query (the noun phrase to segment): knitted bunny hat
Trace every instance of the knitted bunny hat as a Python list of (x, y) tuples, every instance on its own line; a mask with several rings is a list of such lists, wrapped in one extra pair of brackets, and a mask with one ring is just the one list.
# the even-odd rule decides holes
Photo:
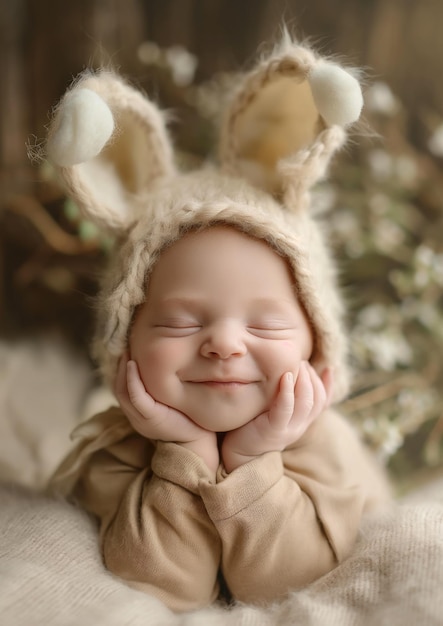
[(174, 163), (172, 146), (166, 130), (164, 117), (156, 105), (112, 72), (84, 73), (66, 93), (55, 112), (48, 134), (47, 152), (71, 195), (86, 216), (100, 227), (117, 235), (118, 242), (102, 286), (94, 351), (106, 380), (112, 383), (119, 358), (126, 348), (129, 329), (135, 308), (144, 301), (150, 273), (162, 250), (191, 230), (217, 224), (229, 225), (251, 236), (265, 241), (288, 262), (293, 271), (299, 299), (304, 307), (315, 334), (314, 362), (320, 366), (330, 366), (334, 372), (334, 400), (341, 400), (348, 392), (347, 343), (342, 324), (342, 306), (336, 284), (334, 265), (324, 241), (322, 231), (310, 209), (310, 188), (324, 175), (332, 154), (345, 142), (345, 127), (358, 119), (362, 106), (362, 95), (358, 80), (335, 63), (320, 57), (314, 51), (287, 39), (239, 81), (238, 87), (226, 109), (220, 132), (219, 167), (205, 167), (190, 173), (179, 173)]

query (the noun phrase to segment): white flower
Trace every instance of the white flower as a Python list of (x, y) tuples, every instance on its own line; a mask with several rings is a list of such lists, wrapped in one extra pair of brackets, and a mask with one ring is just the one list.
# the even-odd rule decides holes
[(385, 82), (374, 82), (366, 92), (365, 97), (366, 105), (371, 112), (385, 114), (383, 115), (391, 116), (395, 115), (399, 109), (399, 103), (390, 88)]
[(385, 429), (383, 434), (384, 436), (381, 445), (379, 449), (379, 453), (382, 458), (386, 459), (390, 457), (400, 448), (403, 443), (404, 439), (398, 427), (395, 423), (389, 423)]
[(401, 227), (400, 228), (396, 222), (386, 218), (376, 222), (374, 229), (374, 243), (377, 248), (382, 251), (388, 253), (404, 242), (405, 234)]
[(443, 285), (443, 253), (438, 254), (428, 246), (422, 243), (417, 249), (414, 256), (415, 270), (414, 283), (419, 287), (423, 287), (427, 285), (431, 282), (435, 282), (439, 285)]
[(378, 303), (367, 306), (358, 313), (357, 319), (359, 323), (368, 328), (374, 329), (382, 327), (386, 322), (387, 314), (386, 307), (379, 303)]
[(375, 179), (380, 181), (384, 181), (390, 178), (393, 172), (393, 159), (385, 150), (379, 149), (374, 149), (369, 152), (367, 156), (370, 170)]
[(375, 419), (372, 417), (364, 420), (362, 428), (363, 432), (376, 447), (377, 453), (381, 460), (385, 461), (395, 453), (400, 448), (403, 443), (404, 439), (397, 424), (385, 418)]
[(418, 265), (424, 266), (429, 268), (433, 265), (435, 254), (433, 250), (429, 246), (422, 244), (416, 249), (414, 257)]
[(173, 79), (176, 85), (184, 87), (189, 85), (192, 83), (198, 63), (197, 57), (181, 46), (173, 46), (166, 50), (166, 60), (171, 70)]
[(353, 332), (353, 340), (355, 345), (354, 354), (361, 355), (364, 351), (366, 359), (370, 364), (386, 371), (394, 371), (398, 365), (409, 365), (412, 358), (412, 352), (411, 348), (403, 336), (398, 333), (391, 331), (380, 332), (380, 330), (368, 331), (365, 332), (361, 327), (356, 327)]

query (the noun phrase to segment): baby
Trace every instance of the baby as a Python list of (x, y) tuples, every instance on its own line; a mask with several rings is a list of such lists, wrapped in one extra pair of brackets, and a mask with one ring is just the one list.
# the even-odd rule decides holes
[(54, 476), (53, 486), (96, 516), (100, 523), (100, 543), (105, 565), (131, 585), (155, 596), (176, 611), (189, 611), (215, 602), (223, 586), (232, 599), (257, 604), (271, 603), (332, 570), (351, 553), (363, 515), (388, 499), (386, 482), (348, 423), (329, 407), (347, 394), (346, 337), (341, 324), (341, 305), (332, 264), (319, 223), (309, 214), (309, 190), (345, 137), (343, 126), (359, 118), (362, 97), (357, 81), (340, 67), (318, 58), (312, 51), (287, 41), (245, 78), (227, 112), (221, 134), (220, 171), (205, 168), (185, 175), (176, 172), (163, 120), (155, 106), (113, 74), (85, 75), (63, 99), (49, 132), (48, 151), (72, 195), (88, 216), (120, 238), (101, 291), (95, 354), (120, 404), (82, 424), (74, 435), (80, 440)]
[[(204, 460), (214, 476), (221, 462), (228, 473), (266, 452), (281, 451), (298, 440), (310, 424), (325, 408), (330, 392), (330, 371), (326, 369), (322, 372), (323, 383), (309, 362), (313, 349), (314, 337), (307, 318), (296, 296), (293, 279), (285, 261), (261, 241), (253, 239), (231, 228), (218, 226), (188, 234), (162, 254), (151, 275), (145, 303), (136, 312), (129, 338), (130, 360), (126, 385), (126, 360), (122, 359), (116, 386), (116, 396), (135, 430), (153, 440), (174, 441), (193, 451)], [(221, 443), (221, 460), (216, 434), (226, 432)]]

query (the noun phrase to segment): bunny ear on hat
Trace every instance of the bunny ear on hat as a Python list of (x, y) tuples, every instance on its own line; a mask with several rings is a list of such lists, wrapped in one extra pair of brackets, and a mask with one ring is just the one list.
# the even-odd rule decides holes
[(49, 129), (46, 147), (48, 157), (58, 171), (70, 195), (78, 204), (84, 215), (106, 230), (116, 232), (126, 229), (135, 219), (135, 199), (148, 190), (155, 180), (175, 173), (172, 146), (167, 134), (165, 120), (158, 107), (112, 72), (103, 71), (96, 74), (88, 73), (81, 76), (64, 96), (56, 109)]
[(227, 172), (245, 177), (253, 183), (282, 198), (285, 205), (292, 210), (299, 210), (306, 205), (307, 193), (314, 183), (324, 176), (332, 154), (343, 144), (346, 137), (345, 128), (359, 118), (363, 103), (362, 92), (358, 81), (347, 71), (335, 63), (317, 56), (311, 49), (294, 43), (286, 36), (283, 43), (243, 78), (227, 110), (221, 127), (220, 144), (220, 159), (222, 167)]

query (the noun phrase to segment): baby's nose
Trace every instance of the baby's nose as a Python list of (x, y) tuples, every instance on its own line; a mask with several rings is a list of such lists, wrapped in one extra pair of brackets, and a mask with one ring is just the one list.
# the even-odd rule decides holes
[(240, 327), (236, 324), (228, 321), (224, 321), (211, 325), (208, 329), (201, 346), (201, 354), (208, 358), (226, 359), (235, 356), (241, 356), (245, 354), (247, 350), (244, 339), (244, 329)]

